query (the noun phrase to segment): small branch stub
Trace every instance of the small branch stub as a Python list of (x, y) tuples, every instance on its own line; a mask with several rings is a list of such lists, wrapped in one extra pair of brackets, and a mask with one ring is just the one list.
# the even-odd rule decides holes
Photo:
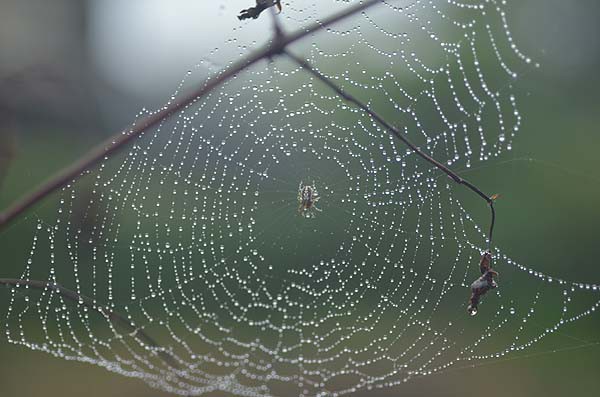
[(278, 13), (282, 11), (282, 6), (280, 0), (256, 0), (256, 6), (245, 9), (240, 11), (240, 15), (236, 17), (240, 20), (249, 19), (257, 19), (264, 10), (274, 6), (278, 9)]

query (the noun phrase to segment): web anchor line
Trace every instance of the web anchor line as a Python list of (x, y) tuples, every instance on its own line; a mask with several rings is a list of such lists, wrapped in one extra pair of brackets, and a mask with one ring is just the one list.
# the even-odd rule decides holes
[(410, 141), (395, 127), (388, 122), (380, 115), (373, 110), (366, 104), (345, 91), (331, 80), (321, 73), (306, 60), (295, 55), (283, 48), (283, 53), (296, 63), (300, 67), (307, 71), (338, 94), (342, 98), (348, 102), (352, 103), (361, 109), (391, 133), (396, 138), (402, 142), (412, 150), (416, 154), (446, 174), (457, 184), (466, 186), (470, 190), (486, 201), (490, 208), (491, 214), (490, 225), (487, 238), (487, 251), (491, 252), (492, 239), (496, 215), (494, 205), (496, 195), (489, 196), (486, 194), (474, 184), (463, 178), (449, 168), (432, 157)]
[(36, 280), (10, 279), (0, 278), (0, 284), (12, 288), (30, 288), (42, 291), (49, 291), (55, 293), (64, 298), (77, 304), (88, 308), (100, 314), (108, 320), (116, 327), (121, 327), (125, 332), (120, 335), (128, 335), (137, 340), (143, 345), (149, 347), (151, 351), (155, 352), (166, 364), (175, 369), (180, 369), (180, 365), (173, 356), (141, 328), (128, 320), (121, 314), (105, 306), (98, 305), (94, 300), (86, 296), (65, 288), (60, 284)]

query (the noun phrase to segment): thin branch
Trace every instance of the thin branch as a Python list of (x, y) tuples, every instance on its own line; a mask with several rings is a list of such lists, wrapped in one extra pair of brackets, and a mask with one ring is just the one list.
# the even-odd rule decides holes
[(35, 280), (11, 279), (6, 279), (0, 278), (0, 285), (16, 288), (21, 287), (31, 288), (39, 290), (46, 290), (55, 293), (68, 300), (97, 312), (106, 318), (116, 327), (120, 327), (126, 331), (126, 333), (136, 339), (144, 345), (151, 347), (154, 352), (168, 365), (176, 369), (180, 368), (177, 360), (142, 329), (128, 320), (122, 315), (105, 306), (97, 305), (94, 300), (86, 296), (65, 288), (59, 284)]
[(384, 118), (374, 111), (366, 104), (345, 91), (331, 80), (322, 74), (305, 60), (291, 53), (287, 49), (283, 49), (284, 53), (297, 64), (302, 68), (307, 71), (334, 91), (343, 99), (355, 105), (361, 109), (391, 133), (396, 138), (403, 142), (407, 146), (415, 153), (428, 162), (449, 176), (455, 182), (468, 188), (488, 203), (491, 210), (491, 219), (487, 242), (488, 249), (490, 249), (495, 221), (494, 199), (484, 193), (476, 186), (458, 175), (449, 168), (432, 157), (410, 141), (395, 127), (386, 121)]
[(139, 121), (130, 130), (118, 133), (86, 154), (78, 161), (62, 170), (56, 175), (43, 183), (30, 193), (19, 199), (6, 210), (0, 213), (0, 230), (20, 215), (52, 193), (79, 178), (83, 173), (117, 152), (121, 150), (149, 129), (158, 125), (179, 111), (195, 103), (210, 92), (252, 65), (264, 59), (269, 59), (281, 54), (287, 46), (326, 27), (367, 9), (381, 2), (383, 0), (366, 0), (358, 3), (341, 12), (324, 19), (323, 21), (312, 24), (295, 32), (275, 37), (272, 42), (258, 49), (207, 81), (200, 87), (178, 100), (173, 102), (156, 113)]

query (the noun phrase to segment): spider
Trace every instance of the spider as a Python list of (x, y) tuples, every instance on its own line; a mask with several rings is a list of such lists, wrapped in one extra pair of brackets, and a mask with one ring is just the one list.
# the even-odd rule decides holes
[(308, 218), (313, 218), (315, 215), (315, 211), (321, 212), (321, 209), (317, 208), (315, 204), (320, 198), (318, 191), (316, 190), (314, 180), (312, 185), (303, 185), (302, 180), (299, 184), (298, 195), (298, 200), (299, 204), (298, 211), (303, 217)]
[(467, 310), (469, 314), (473, 316), (477, 314), (478, 306), (481, 296), (488, 292), (490, 289), (494, 289), (497, 287), (497, 283), (495, 282), (494, 277), (499, 276), (497, 272), (491, 268), (492, 253), (487, 249), (482, 255), (480, 262), (480, 270), (483, 275), (473, 282), (471, 286), (471, 290), (472, 292)]
[(281, 0), (256, 0), (256, 6), (247, 9), (241, 10), (238, 19), (241, 20), (252, 18), (253, 19), (257, 19), (262, 12), (269, 7), (276, 6), (279, 12), (283, 11), (282, 10)]

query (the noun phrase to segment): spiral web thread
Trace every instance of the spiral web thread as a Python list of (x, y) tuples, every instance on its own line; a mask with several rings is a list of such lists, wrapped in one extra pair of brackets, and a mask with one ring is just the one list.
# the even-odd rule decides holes
[[(7, 340), (66, 359), (92, 363), (124, 375), (140, 378), (155, 388), (182, 395), (198, 395), (219, 389), (238, 395), (338, 395), (363, 390), (394, 387), (414, 378), (523, 352), (562, 327), (596, 311), (599, 286), (567, 282), (524, 267), (495, 249), (494, 266), (509, 283), (484, 296), (478, 317), (468, 317), (465, 310), (471, 282), (479, 276), (478, 260), (485, 243), (485, 229), (470, 214), (472, 204), (450, 180), (391, 137), (361, 111), (347, 104), (294, 64), (283, 58), (252, 68), (140, 138), (124, 157), (112, 159), (63, 191), (55, 220), (39, 220), (22, 279), (46, 280), (58, 287), (39, 291), (13, 286), (6, 322)], [(390, 2), (319, 33), (290, 51), (305, 56), (319, 71), (382, 114), (433, 157), (453, 167), (468, 167), (499, 157), (510, 148), (522, 122), (512, 84), (518, 80), (517, 70), (532, 63), (512, 42), (503, 1), (461, 2)], [(298, 28), (348, 4), (332, 0), (324, 2), (293, 1), (280, 16), (286, 29)], [(226, 52), (245, 54), (260, 40), (244, 32), (252, 25), (244, 23), (210, 57)], [(319, 191), (318, 211), (311, 218), (299, 215), (298, 189), (308, 185)], [(205, 59), (186, 78), (220, 68)], [(91, 301), (66, 299), (62, 286)], [(112, 313), (121, 313), (130, 326), (114, 321)], [(173, 98), (188, 84), (184, 79)]]

